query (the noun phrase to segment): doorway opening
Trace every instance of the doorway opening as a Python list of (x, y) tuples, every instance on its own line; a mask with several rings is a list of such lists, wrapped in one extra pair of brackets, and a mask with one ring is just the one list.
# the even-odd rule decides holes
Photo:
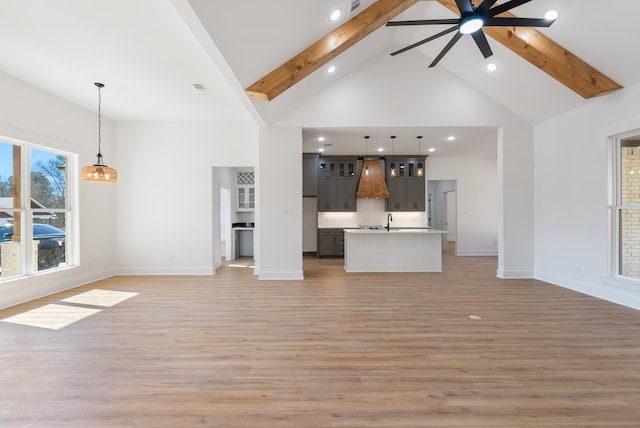
[(429, 194), (427, 211), (429, 216), (429, 223), (431, 228), (448, 231), (443, 236), (443, 249), (454, 254), (457, 240), (457, 180), (429, 180), (427, 183), (428, 194)]

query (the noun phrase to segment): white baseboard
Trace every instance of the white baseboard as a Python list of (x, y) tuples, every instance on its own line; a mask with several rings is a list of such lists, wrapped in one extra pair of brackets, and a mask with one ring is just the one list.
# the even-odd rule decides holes
[(529, 279), (534, 278), (534, 271), (526, 270), (505, 270), (497, 269), (497, 277), (504, 279)]
[(156, 276), (179, 275), (194, 275), (192, 276), (201, 275), (211, 276), (215, 274), (215, 270), (211, 267), (195, 268), (177, 268), (155, 267), (140, 267), (136, 268), (116, 268), (117, 275), (147, 275)]
[(498, 254), (497, 250), (456, 250), (455, 256), (498, 256)]
[(61, 269), (57, 271), (49, 271), (43, 274), (17, 278), (14, 280), (9, 280), (4, 283), (0, 290), (0, 309), (20, 304), (63, 291), (71, 289), (115, 275), (112, 270), (105, 270), (86, 274), (81, 267), (71, 267)]
[(573, 279), (545, 273), (543, 272), (536, 272), (534, 278), (542, 281), (604, 300), (634, 309), (640, 310), (640, 290), (635, 284), (631, 285), (622, 280), (606, 276), (602, 277), (598, 283), (590, 283), (578, 281)]

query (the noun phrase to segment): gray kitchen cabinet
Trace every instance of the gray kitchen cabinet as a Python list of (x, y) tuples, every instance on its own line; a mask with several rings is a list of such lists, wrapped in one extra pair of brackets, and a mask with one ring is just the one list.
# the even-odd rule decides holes
[(337, 192), (337, 210), (342, 211), (356, 211), (356, 202), (357, 180), (345, 180), (341, 181), (338, 181)]
[(318, 182), (318, 211), (337, 211), (337, 204), (338, 184), (338, 180), (320, 179)]
[(387, 183), (390, 196), (387, 202), (387, 211), (398, 211), (403, 210), (406, 205), (406, 180), (402, 179), (392, 179)]
[(317, 257), (344, 257), (344, 229), (326, 228), (322, 229), (318, 229), (318, 244)]
[(316, 197), (318, 193), (318, 165), (319, 155), (312, 153), (303, 153), (303, 197)]
[[(390, 195), (386, 205), (388, 211), (424, 211), (426, 207), (425, 196), (424, 159), (414, 158), (402, 156), (394, 156), (385, 158), (387, 184), (389, 189)], [(419, 174), (419, 168), (422, 168), (422, 174)], [(392, 170), (395, 170), (395, 174), (392, 174)]]
[(358, 178), (358, 164), (356, 156), (352, 157), (320, 157), (318, 160), (318, 211), (356, 211), (356, 194)]
[(420, 179), (406, 179), (406, 204), (405, 206), (407, 211), (425, 211), (426, 207), (425, 200), (425, 182), (424, 178)]

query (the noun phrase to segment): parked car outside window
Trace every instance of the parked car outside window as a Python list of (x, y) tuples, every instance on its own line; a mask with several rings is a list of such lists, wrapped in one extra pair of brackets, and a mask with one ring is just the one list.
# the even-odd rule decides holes
[[(61, 263), (65, 261), (65, 232), (62, 230), (47, 224), (37, 223), (33, 225), (33, 239), (39, 241), (38, 248), (38, 270), (46, 269), (56, 267)], [(6, 242), (11, 241), (13, 234), (13, 224), (8, 223), (0, 225), (0, 242)]]

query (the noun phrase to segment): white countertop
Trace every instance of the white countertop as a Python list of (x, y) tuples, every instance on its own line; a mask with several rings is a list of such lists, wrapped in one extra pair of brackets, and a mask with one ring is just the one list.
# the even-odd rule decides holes
[(395, 234), (399, 233), (410, 234), (443, 234), (448, 232), (443, 230), (431, 229), (409, 228), (400, 228), (396, 229), (392, 228), (388, 231), (385, 229), (344, 229), (344, 233), (361, 234)]

